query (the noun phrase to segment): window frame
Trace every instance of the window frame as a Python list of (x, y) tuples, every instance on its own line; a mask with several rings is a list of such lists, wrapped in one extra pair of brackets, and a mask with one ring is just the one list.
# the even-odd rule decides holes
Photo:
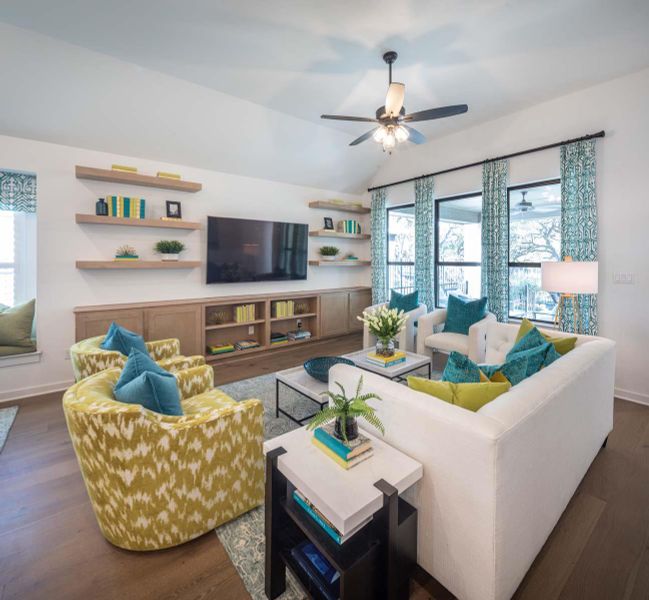
[(389, 270), (391, 266), (403, 267), (406, 266), (415, 266), (415, 261), (390, 261), (390, 240), (389, 235), (390, 231), (389, 227), (390, 219), (390, 211), (411, 208), (414, 210), (415, 205), (413, 201), (412, 203), (403, 204), (386, 207), (386, 228), (385, 232), (386, 248), (386, 295), (390, 293), (389, 286)]
[(440, 204), (445, 202), (454, 201), (475, 197), (482, 197), (482, 190), (474, 192), (439, 198), (435, 198), (435, 208), (434, 221), (435, 227), (434, 234), (435, 238), (434, 259), (434, 271), (435, 275), (434, 294), (434, 300), (435, 308), (446, 308), (439, 304), (439, 286), (438, 275), (440, 266), (459, 267), (465, 266), (470, 267), (476, 267), (482, 268), (482, 262), (472, 261), (449, 261), (439, 262), (439, 234)]
[[(523, 184), (519, 184), (512, 186), (508, 186), (507, 191), (507, 225), (508, 253), (507, 257), (508, 261), (508, 310), (507, 312), (509, 320), (522, 320), (520, 316), (511, 315), (510, 296), (509, 292), (510, 286), (510, 268), (536, 268), (541, 269), (541, 262), (511, 262), (510, 258), (511, 252), (510, 232), (511, 230), (511, 192), (526, 189), (551, 185), (561, 185), (561, 178), (551, 178), (553, 179), (544, 180)], [(529, 321), (552, 326), (552, 322), (538, 319), (528, 319)]]

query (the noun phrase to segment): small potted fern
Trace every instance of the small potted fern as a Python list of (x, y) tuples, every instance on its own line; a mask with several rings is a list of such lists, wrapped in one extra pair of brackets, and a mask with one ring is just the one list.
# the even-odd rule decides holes
[(161, 255), (163, 261), (178, 261), (180, 252), (181, 252), (185, 249), (185, 245), (181, 242), (176, 240), (163, 240), (156, 243), (155, 247), (155, 251)]
[(339, 248), (332, 246), (322, 246), (319, 251), (320, 256), (322, 260), (329, 261), (336, 261), (337, 257), (340, 252)]
[(345, 388), (338, 382), (334, 383), (342, 391), (338, 395), (328, 391), (322, 394), (330, 398), (331, 404), (315, 415), (306, 427), (311, 431), (335, 419), (334, 435), (346, 443), (358, 437), (358, 427), (357, 418), (362, 418), (384, 434), (385, 430), (382, 423), (376, 414), (375, 409), (366, 403), (370, 399), (382, 400), (378, 395), (371, 393), (361, 395), (364, 377), (360, 376), (355, 396), (347, 399)]

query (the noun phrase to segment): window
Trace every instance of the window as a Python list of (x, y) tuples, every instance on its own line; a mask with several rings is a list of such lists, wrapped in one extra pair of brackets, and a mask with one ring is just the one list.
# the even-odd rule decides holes
[(436, 283), (435, 297), (437, 307), (446, 307), (449, 294), (462, 294), (474, 297), (480, 297), (481, 273), (481, 222), (482, 200), (481, 194), (470, 194), (436, 200), (435, 218), (436, 222), (436, 246), (435, 253)]
[(35, 297), (35, 231), (36, 223), (35, 214), (0, 210), (0, 304), (11, 306), (21, 303)]
[(414, 263), (415, 259), (415, 235), (414, 204), (402, 206), (387, 208), (387, 220), (388, 258), (387, 267), (388, 273), (387, 282), (389, 290), (394, 290), (400, 293), (412, 293), (415, 289)]
[(526, 318), (541, 321), (553, 321), (559, 296), (541, 290), (541, 262), (561, 260), (560, 248), (561, 216), (561, 193), (559, 179), (530, 185), (511, 187), (508, 191), (509, 213), (509, 316), (515, 318)]

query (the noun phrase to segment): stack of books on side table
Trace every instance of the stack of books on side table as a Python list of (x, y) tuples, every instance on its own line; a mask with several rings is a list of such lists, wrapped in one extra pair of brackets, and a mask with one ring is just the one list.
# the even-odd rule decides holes
[(391, 356), (386, 356), (380, 355), (375, 352), (372, 352), (367, 355), (366, 359), (369, 363), (387, 368), (388, 367), (394, 366), (406, 361), (406, 353), (402, 351), (397, 351)]
[(370, 439), (359, 432), (357, 439), (346, 442), (336, 437), (334, 433), (334, 425), (331, 423), (315, 429), (312, 443), (324, 453), (345, 469), (349, 469), (369, 458), (373, 455)]

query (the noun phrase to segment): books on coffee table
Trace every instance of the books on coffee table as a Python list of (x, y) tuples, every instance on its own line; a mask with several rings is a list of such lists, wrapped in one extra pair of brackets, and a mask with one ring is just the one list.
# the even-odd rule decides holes
[(406, 353), (402, 351), (398, 351), (390, 356), (386, 356), (380, 355), (375, 352), (371, 352), (367, 355), (366, 360), (372, 364), (385, 367), (390, 367), (402, 363), (406, 361)]

